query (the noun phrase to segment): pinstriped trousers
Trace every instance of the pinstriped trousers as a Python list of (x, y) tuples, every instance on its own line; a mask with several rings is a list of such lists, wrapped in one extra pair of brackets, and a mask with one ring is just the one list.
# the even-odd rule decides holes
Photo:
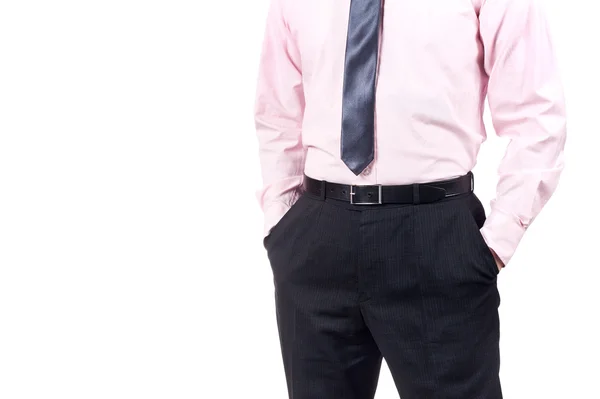
[(485, 220), (484, 208), (474, 193), (450, 197), (434, 203), (411, 205), (390, 204), (376, 205), (353, 205), (334, 199), (321, 199), (304, 192), (265, 238), (264, 243), (273, 272), (277, 323), (288, 390), (290, 399), (373, 399), (377, 386), (382, 358), (386, 360), (401, 399), (501, 399), (498, 308), (500, 301), (497, 285), (498, 268), (479, 230)]

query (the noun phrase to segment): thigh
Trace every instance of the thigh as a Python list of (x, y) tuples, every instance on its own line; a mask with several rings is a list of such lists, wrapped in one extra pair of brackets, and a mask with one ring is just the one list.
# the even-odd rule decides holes
[(295, 399), (372, 399), (376, 389), (382, 357), (360, 314), (354, 273), (355, 261), (351, 220), (345, 215), (348, 211), (304, 195), (302, 201), (291, 216), (285, 219), (285, 224), (273, 230), (276, 234), (267, 241), (267, 249), (274, 276), (277, 322), (289, 395)]
[(480, 201), (473, 194), (434, 204), (419, 205), (404, 211), (405, 229), (395, 230), (397, 237), (386, 240), (386, 261), (381, 263), (382, 272), (378, 284), (379, 289), (372, 294), (372, 299), (363, 305), (366, 320), (388, 364), (403, 399), (498, 399), (502, 397), (499, 378), (499, 333), (497, 271), (494, 260), (479, 231), (485, 217)]

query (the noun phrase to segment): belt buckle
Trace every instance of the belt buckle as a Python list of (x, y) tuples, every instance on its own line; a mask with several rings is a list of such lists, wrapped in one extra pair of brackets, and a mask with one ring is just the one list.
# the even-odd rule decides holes
[(382, 204), (382, 185), (380, 184), (372, 185), (373, 186), (377, 186), (378, 188), (378, 196), (377, 201), (369, 201), (365, 202), (363, 201), (359, 202), (355, 202), (354, 200), (354, 196), (356, 193), (354, 189), (361, 186), (351, 185), (350, 186), (350, 204), (357, 205), (369, 205)]

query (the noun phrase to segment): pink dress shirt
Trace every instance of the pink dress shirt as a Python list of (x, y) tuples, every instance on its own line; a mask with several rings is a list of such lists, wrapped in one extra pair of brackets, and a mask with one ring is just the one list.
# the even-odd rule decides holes
[(375, 159), (361, 175), (355, 176), (340, 159), (341, 111), (345, 48), (350, 0), (271, 0), (260, 64), (255, 107), (255, 117), (263, 182), (256, 195), (265, 217), (264, 237), (298, 198), (303, 174), (319, 179), (346, 184), (405, 184), (441, 180), (464, 174), (473, 169), (481, 143), (487, 138), (482, 116), (486, 94), (496, 135), (511, 139), (498, 170), (499, 178), (495, 199), (491, 200), (491, 210), (481, 232), (488, 245), (506, 265), (526, 230), (555, 190), (563, 167), (563, 152), (566, 135), (566, 121), (563, 94), (546, 19), (536, 0), (474, 0), (384, 1), (376, 95)]

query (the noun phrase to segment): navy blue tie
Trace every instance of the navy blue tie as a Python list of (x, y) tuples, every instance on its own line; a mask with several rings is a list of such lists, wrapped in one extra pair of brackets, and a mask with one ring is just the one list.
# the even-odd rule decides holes
[(355, 175), (359, 175), (374, 159), (375, 85), (379, 45), (379, 32), (381, 9), (381, 0), (351, 0), (346, 49), (343, 91), (342, 115), (341, 150), (341, 159)]

